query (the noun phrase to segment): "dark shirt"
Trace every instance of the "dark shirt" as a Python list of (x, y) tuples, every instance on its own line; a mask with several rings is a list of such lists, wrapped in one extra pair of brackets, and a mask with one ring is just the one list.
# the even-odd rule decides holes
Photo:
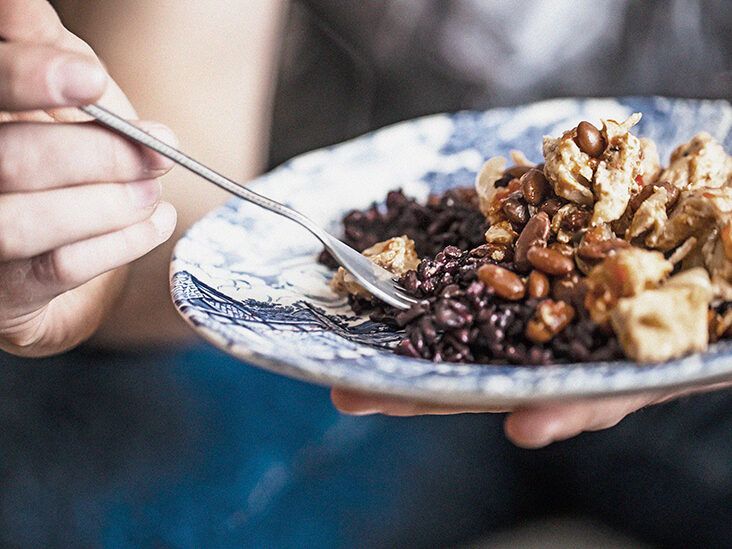
[(518, 104), (550, 97), (577, 96), (661, 95), (691, 97), (728, 98), (732, 95), (732, 2), (722, 0), (472, 0), (296, 0), (290, 6), (275, 102), (270, 164), (275, 165), (295, 154), (342, 140), (386, 124), (428, 113)]

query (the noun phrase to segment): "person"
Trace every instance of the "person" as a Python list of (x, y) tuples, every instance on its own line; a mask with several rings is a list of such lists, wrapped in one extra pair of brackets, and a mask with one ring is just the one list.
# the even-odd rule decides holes
[[(340, 411), (369, 418), (340, 416), (326, 405), (322, 390), (240, 366), (208, 348), (197, 346), (169, 303), (166, 269), (172, 244), (189, 225), (228, 197), (172, 166), (168, 160), (129, 143), (86, 120), (74, 107), (95, 101), (135, 121), (141, 115), (168, 123), (137, 121), (143, 128), (243, 181), (291, 155), (402, 118), (435, 111), (504, 104), (558, 94), (670, 93), (729, 98), (730, 5), (720, 2), (673, 3), (601, 2), (591, 10), (579, 3), (514, 2), (386, 2), (355, 3), (258, 1), (246, 4), (195, 1), (54, 2), (58, 13), (44, 0), (5, 0), (0, 8), (0, 244), (0, 332), (4, 466), (0, 510), (1, 540), (12, 545), (104, 544), (109, 545), (361, 546), (436, 545), (453, 542), (571, 503), (654, 543), (722, 546), (732, 538), (732, 466), (730, 382), (703, 387), (506, 410), (505, 435), (519, 447), (534, 448), (614, 426), (635, 411), (657, 404), (605, 433), (584, 436), (528, 454), (499, 438), (503, 415), (436, 415), (496, 410), (444, 409), (333, 388), (331, 398)], [(385, 417), (424, 415), (407, 420)], [(707, 394), (678, 400), (700, 390)]]

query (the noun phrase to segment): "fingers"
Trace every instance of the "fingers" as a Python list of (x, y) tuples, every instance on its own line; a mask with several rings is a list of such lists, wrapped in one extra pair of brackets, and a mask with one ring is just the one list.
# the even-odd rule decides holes
[(586, 431), (594, 431), (608, 428), (617, 424), (627, 415), (657, 401), (662, 396), (655, 393), (641, 393), (641, 394), (603, 399), (588, 400), (566, 403), (550, 404), (533, 408), (519, 409), (507, 417), (504, 428), (508, 438), (517, 445), (526, 448), (540, 448), (557, 441), (567, 439)]
[(93, 58), (57, 49), (50, 46), (20, 43), (0, 43), (0, 110), (19, 111), (81, 105), (93, 102), (103, 95), (109, 77), (99, 63)]
[[(172, 161), (144, 147), (132, 143), (108, 130), (93, 123), (62, 124), (58, 123), (0, 123), (0, 192), (32, 191), (74, 184), (87, 183), (135, 181), (160, 176), (173, 167)], [(164, 142), (175, 145), (177, 140), (171, 130), (159, 124), (139, 121), (138, 126)]]
[(381, 414), (401, 417), (419, 415), (447, 415), (465, 413), (499, 412), (508, 411), (504, 408), (498, 407), (454, 407), (437, 405), (353, 391), (345, 389), (333, 388), (331, 392), (331, 399), (334, 405), (340, 412), (351, 415), (360, 415)]
[(57, 40), (64, 30), (61, 21), (47, 0), (1, 0), (0, 5), (0, 38), (6, 41), (14, 41), (40, 43), (51, 43)]
[(145, 180), (126, 184), (102, 184), (63, 188), (44, 192), (0, 195), (0, 262), (33, 257), (65, 245), (115, 231), (147, 219), (152, 213), (160, 198), (161, 186), (158, 180)]
[[(567, 439), (586, 431), (595, 431), (613, 427), (628, 415), (651, 404), (664, 402), (682, 395), (697, 392), (723, 389), (732, 387), (732, 380), (697, 388), (661, 393), (643, 393), (618, 397), (551, 404), (514, 410), (506, 419), (504, 427), (507, 436), (514, 444), (529, 449), (544, 447), (554, 442)], [(394, 416), (408, 416), (426, 414), (444, 414), (512, 411), (507, 407), (442, 407), (343, 389), (332, 388), (331, 398), (336, 408), (343, 413), (354, 415), (384, 414)]]
[(176, 212), (172, 205), (162, 201), (146, 220), (120, 230), (57, 248), (47, 253), (32, 258), (0, 264), (0, 278), (4, 286), (0, 292), (0, 307), (11, 317), (15, 314), (22, 314), (22, 310), (33, 310), (33, 306), (41, 305), (61, 294), (85, 283), (102, 274), (138, 259), (168, 239), (174, 230), (176, 219)]

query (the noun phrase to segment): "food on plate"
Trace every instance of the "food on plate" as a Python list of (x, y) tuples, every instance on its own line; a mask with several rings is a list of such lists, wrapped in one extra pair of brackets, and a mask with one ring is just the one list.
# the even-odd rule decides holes
[[(534, 364), (629, 359), (642, 363), (663, 361), (707, 349), (709, 343), (732, 334), (732, 158), (708, 133), (699, 133), (673, 151), (668, 166), (662, 167), (654, 141), (632, 134), (642, 115), (636, 112), (623, 121), (602, 120), (599, 128), (586, 120), (556, 137), (543, 138), (543, 162), (534, 166), (521, 152), (511, 151), (511, 164), (503, 157), (489, 158), (477, 175), (474, 188), (454, 188), (421, 204), (398, 191), (389, 192), (385, 205), (349, 213), (344, 219), (345, 241), (391, 272), (419, 302), (407, 311), (399, 311), (374, 299), (340, 268), (332, 280), (333, 289), (347, 296), (354, 310), (404, 329), (404, 336), (395, 349), (400, 354), (437, 361)], [(320, 260), (335, 267), (326, 252)]]
[[(404, 275), (407, 271), (416, 269), (420, 263), (415, 248), (414, 241), (404, 235), (392, 238), (385, 241), (377, 243), (361, 252), (375, 264), (388, 270), (396, 276)], [(370, 294), (356, 282), (355, 278), (342, 267), (339, 267), (331, 282), (331, 288), (337, 293), (345, 295), (356, 295), (369, 298)]]

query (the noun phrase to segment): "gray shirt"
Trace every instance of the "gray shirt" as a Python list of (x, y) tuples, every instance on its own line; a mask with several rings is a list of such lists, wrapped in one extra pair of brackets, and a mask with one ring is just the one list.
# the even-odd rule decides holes
[(729, 98), (732, 93), (732, 2), (719, 0), (300, 0), (292, 2), (285, 34), (275, 106), (271, 152), (273, 165), (298, 153), (335, 142), (396, 121), (433, 112), (516, 104), (556, 96), (666, 95), (671, 96)]

